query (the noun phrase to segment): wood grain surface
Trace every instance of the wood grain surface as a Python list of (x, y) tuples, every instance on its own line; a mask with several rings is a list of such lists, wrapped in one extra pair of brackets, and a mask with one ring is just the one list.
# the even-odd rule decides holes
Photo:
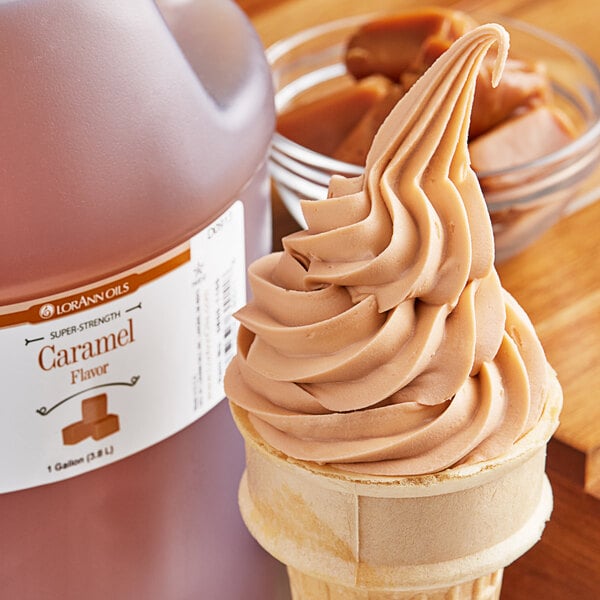
[[(584, 208), (566, 217), (523, 252), (498, 267), (503, 284), (527, 311), (539, 334), (550, 362), (557, 372), (564, 391), (564, 406), (559, 429), (549, 447), (548, 465), (555, 496), (555, 510), (540, 543), (505, 571), (502, 600), (600, 600), (600, 230), (600, 202), (594, 201)], [(542, 28), (576, 44), (600, 65), (600, 1), (596, 0), (440, 0), (434, 4), (469, 10), (482, 10), (519, 19)], [(304, 28), (324, 21), (369, 11), (432, 4), (407, 0), (237, 0), (250, 17), (265, 46)], [(280, 238), (299, 228), (275, 194), (273, 202), (274, 247), (280, 249)]]

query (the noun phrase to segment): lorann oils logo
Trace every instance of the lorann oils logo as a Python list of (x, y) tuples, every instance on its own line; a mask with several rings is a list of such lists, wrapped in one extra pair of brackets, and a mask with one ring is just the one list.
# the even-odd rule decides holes
[(45, 303), (39, 307), (39, 317), (44, 320), (65, 315), (113, 300), (130, 292), (130, 287), (129, 282), (125, 281), (116, 285), (88, 293), (82, 294), (76, 297), (71, 297), (65, 300), (54, 303)]

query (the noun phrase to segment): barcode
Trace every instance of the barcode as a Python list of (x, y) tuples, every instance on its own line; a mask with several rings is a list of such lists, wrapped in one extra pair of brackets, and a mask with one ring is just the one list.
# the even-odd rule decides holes
[(236, 305), (235, 286), (233, 285), (234, 267), (233, 265), (223, 273), (221, 288), (221, 334), (219, 353), (220, 359), (219, 373), (221, 382), (223, 378), (225, 370), (233, 355), (236, 329), (236, 323), (233, 317), (234, 307)]
[(245, 298), (244, 224), (243, 205), (238, 200), (216, 221), (191, 240), (192, 286), (195, 297), (194, 306), (195, 329), (194, 334), (195, 351), (197, 363), (193, 375), (195, 410), (204, 413), (224, 398), (224, 388), (223, 383), (226, 369), (236, 351), (237, 323), (233, 315)]

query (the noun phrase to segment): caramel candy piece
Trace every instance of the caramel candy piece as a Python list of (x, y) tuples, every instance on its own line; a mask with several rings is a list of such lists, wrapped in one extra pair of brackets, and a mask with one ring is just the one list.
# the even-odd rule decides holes
[[(468, 136), (472, 139), (486, 132), (507, 118), (518, 108), (531, 108), (551, 101), (551, 87), (544, 67), (540, 62), (531, 63), (510, 58), (506, 62), (502, 78), (497, 87), (493, 89), (491, 75), (496, 55), (491, 51), (484, 61), (478, 75)], [(450, 46), (450, 42), (446, 40), (433, 39), (427, 41), (423, 48), (420, 62), (423, 70), (406, 71), (399, 80), (407, 91), (434, 61)]]
[[(291, 107), (278, 118), (278, 131), (296, 143), (341, 161), (362, 166), (375, 134), (391, 110), (402, 96), (449, 47), (456, 39), (477, 25), (475, 21), (460, 11), (438, 8), (427, 8), (403, 12), (371, 21), (362, 26), (349, 40), (345, 60), (348, 71), (358, 79), (358, 83), (347, 82), (339, 91), (320, 88), (318, 98)], [(487, 138), (474, 147), (473, 168), (478, 172), (502, 169), (507, 163), (520, 164), (528, 156), (535, 157), (552, 152), (571, 141), (575, 136), (567, 117), (549, 108), (544, 114), (535, 111), (543, 106), (553, 106), (551, 86), (544, 66), (540, 63), (508, 58), (502, 78), (496, 89), (491, 86), (491, 73), (496, 57), (493, 49), (485, 59), (478, 75), (469, 129), (470, 142), (501, 127), (518, 125), (520, 141), (533, 134), (533, 139), (526, 144), (505, 138), (514, 135), (514, 130), (507, 135), (498, 131), (498, 137)], [(531, 120), (511, 122), (531, 111), (535, 113)], [(548, 131), (531, 131), (537, 127), (544, 128), (548, 120), (551, 126)], [(494, 151), (490, 139), (502, 146)]]
[(460, 11), (438, 8), (424, 8), (403, 13), (399, 13), (371, 21), (360, 28), (349, 40), (346, 55), (346, 65), (349, 72), (359, 79), (377, 73), (384, 75), (395, 81), (400, 81), (400, 77), (407, 71), (420, 74), (433, 62), (422, 49), (430, 44), (446, 48), (456, 39), (476, 26), (475, 21)]
[(505, 65), (502, 78), (498, 86), (494, 89), (491, 84), (491, 75), (495, 57), (488, 55), (485, 60), (478, 75), (476, 89), (472, 111), (469, 134), (471, 140), (488, 131), (506, 119), (519, 108), (531, 108), (550, 102), (550, 85), (545, 69), (541, 63), (528, 63), (520, 60), (508, 59)]
[(472, 166), (479, 173), (504, 169), (534, 160), (552, 152), (570, 143), (574, 138), (576, 133), (569, 119), (556, 107), (542, 106), (508, 120), (470, 143), (469, 148)]
[(74, 445), (80, 442), (90, 436), (92, 432), (90, 424), (82, 421), (77, 421), (67, 426), (62, 429), (63, 445)]
[(106, 417), (107, 413), (107, 394), (102, 394), (100, 395), (83, 400), (81, 406), (83, 422), (92, 423)]
[(393, 85), (387, 95), (382, 98), (369, 109), (337, 148), (333, 154), (333, 158), (349, 163), (359, 165), (364, 165), (369, 148), (376, 133), (388, 114), (401, 98), (405, 92), (404, 88), (399, 85)]
[(372, 76), (357, 83), (352, 81), (348, 82), (339, 90), (292, 107), (279, 115), (277, 125), (278, 132), (297, 143), (318, 152), (331, 156), (340, 143), (352, 130), (362, 117), (371, 107), (388, 93), (393, 84), (386, 77)]
[(119, 418), (117, 414), (108, 414), (107, 416), (91, 424), (91, 435), (94, 440), (99, 440), (120, 430)]
[[(394, 15), (367, 23), (350, 39), (346, 57), (347, 68), (358, 78), (378, 72), (400, 82), (406, 91), (443, 54), (458, 37), (476, 26), (476, 22), (462, 12), (447, 9), (430, 8)], [(547, 102), (550, 95), (550, 86), (545, 70), (541, 64), (512, 59), (507, 61), (499, 86), (495, 90), (491, 84), (491, 72), (495, 58), (493, 51), (485, 59), (478, 77), (470, 127), (470, 139), (487, 131), (512, 114), (516, 108)]]

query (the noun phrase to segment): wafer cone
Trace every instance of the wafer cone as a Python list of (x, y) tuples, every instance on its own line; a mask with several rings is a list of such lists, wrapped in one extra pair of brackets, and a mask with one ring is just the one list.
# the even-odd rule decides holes
[(245, 439), (247, 466), (240, 485), (239, 500), (242, 516), (250, 532), (269, 553), (287, 565), (294, 600), (324, 599), (417, 600), (495, 599), (499, 597), (502, 569), (520, 556), (538, 541), (552, 510), (552, 494), (545, 472), (546, 443), (556, 428), (563, 395), (553, 375), (552, 384), (543, 415), (538, 425), (515, 444), (510, 452), (494, 460), (448, 469), (436, 474), (406, 477), (362, 476), (324, 465), (293, 460), (265, 443), (254, 429), (246, 412), (235, 405), (231, 405), (235, 421)]
[(312, 577), (288, 566), (288, 572), (292, 594), (292, 598), (306, 600), (452, 600), (498, 600), (500, 596), (503, 569), (501, 569), (489, 575), (483, 576), (472, 581), (448, 587), (439, 588), (423, 591), (379, 591), (341, 586)]

